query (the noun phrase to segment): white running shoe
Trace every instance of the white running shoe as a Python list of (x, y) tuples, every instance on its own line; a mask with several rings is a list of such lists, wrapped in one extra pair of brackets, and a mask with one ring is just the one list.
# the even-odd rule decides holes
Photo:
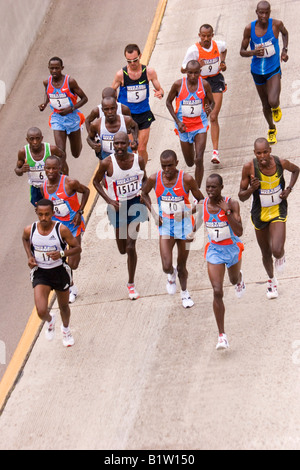
[(56, 322), (55, 314), (52, 315), (52, 320), (49, 322), (46, 321), (45, 324), (46, 327), (45, 332), (45, 336), (48, 341), (52, 341), (54, 339), (55, 333), (55, 320)]
[(242, 271), (240, 271), (241, 275), (241, 282), (235, 285), (235, 293), (237, 298), (242, 298), (245, 293), (246, 287), (243, 279), (243, 275)]
[(166, 288), (169, 295), (173, 295), (175, 294), (177, 289), (176, 284), (177, 269), (174, 266), (173, 268), (173, 273), (167, 275), (167, 283)]
[(268, 299), (274, 299), (278, 297), (278, 292), (277, 288), (278, 284), (276, 278), (274, 277), (273, 279), (269, 279), (267, 282), (267, 292), (266, 294)]
[(130, 300), (135, 300), (139, 298), (140, 296), (136, 289), (134, 284), (127, 284), (128, 294)]
[(286, 260), (285, 259), (285, 255), (282, 256), (282, 257), (278, 259), (276, 257), (275, 262), (275, 268), (277, 272), (278, 273), (282, 274), (284, 272)]
[(78, 288), (74, 285), (70, 287), (69, 292), (69, 303), (74, 303), (78, 295)]
[(73, 337), (69, 328), (65, 329), (62, 324), (61, 326), (61, 330), (63, 338), (63, 344), (65, 347), (69, 347), (73, 346), (75, 342)]
[(188, 308), (193, 307), (194, 303), (189, 294), (188, 290), (184, 290), (186, 291), (181, 291), (181, 294), (182, 304), (184, 308)]
[(228, 349), (229, 347), (228, 338), (227, 340), (227, 336), (224, 332), (223, 334), (220, 334), (218, 338), (218, 344), (217, 342), (216, 348), (217, 350)]
[(218, 164), (220, 163), (219, 152), (218, 150), (213, 150), (211, 161), (214, 164)]

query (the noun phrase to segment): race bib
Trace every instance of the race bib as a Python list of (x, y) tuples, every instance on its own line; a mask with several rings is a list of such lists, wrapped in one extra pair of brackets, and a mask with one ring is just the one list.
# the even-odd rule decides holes
[(271, 207), (279, 204), (283, 201), (280, 197), (282, 190), (281, 185), (279, 185), (275, 188), (269, 190), (265, 189), (260, 189), (260, 197), (261, 207)]
[(216, 58), (204, 60), (205, 65), (201, 67), (201, 76), (205, 76), (216, 75), (219, 73), (219, 57), (214, 57)]
[(142, 84), (138, 85), (127, 86), (127, 101), (130, 103), (139, 103), (147, 99), (147, 85), (145, 84), (140, 85)]
[(130, 199), (136, 196), (138, 193), (140, 189), (140, 183), (139, 179), (137, 175), (129, 177), (128, 177), (121, 180), (117, 180), (115, 184), (116, 184), (116, 192), (119, 199)]
[(271, 40), (261, 44), (256, 44), (255, 47), (256, 50), (259, 46), (263, 46), (264, 48), (264, 55), (260, 57), (258, 55), (258, 58), (265, 58), (273, 56), (276, 53), (275, 48)]
[(184, 212), (185, 206), (184, 197), (182, 196), (162, 196), (161, 199), (161, 209), (163, 213), (163, 214), (168, 215), (175, 215), (175, 214)]
[(114, 149), (113, 146), (113, 142), (114, 136), (112, 135), (102, 135), (101, 138), (101, 147), (104, 152), (109, 153), (113, 153)]
[(52, 247), (46, 246), (35, 246), (34, 249), (34, 256), (37, 263), (42, 263), (43, 265), (47, 264), (51, 265), (53, 262), (49, 255), (49, 254), (59, 250), (56, 246), (50, 246)]
[(55, 216), (60, 217), (66, 217), (70, 212), (68, 206), (65, 201), (61, 199), (58, 199), (53, 201), (54, 207)]
[(231, 238), (231, 234), (229, 224), (225, 221), (223, 222), (206, 222), (206, 226), (210, 239), (215, 242), (220, 242), (225, 240)]
[(63, 94), (50, 94), (49, 97), (50, 103), (53, 108), (57, 110), (65, 109), (66, 108), (70, 106), (70, 102), (68, 97), (67, 97), (65, 93), (61, 93)]
[(29, 172), (29, 183), (34, 186), (36, 187), (40, 187), (46, 178), (46, 174), (44, 170), (41, 168), (31, 168)]
[(183, 100), (182, 105), (182, 116), (185, 117), (191, 118), (196, 117), (200, 117), (202, 112), (202, 100)]

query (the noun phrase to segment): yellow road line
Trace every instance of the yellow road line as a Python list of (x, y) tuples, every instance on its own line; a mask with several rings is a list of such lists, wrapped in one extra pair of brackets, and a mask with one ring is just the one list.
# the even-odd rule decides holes
[[(27, 323), (25, 329), (11, 360), (0, 383), (0, 416), (9, 397), (12, 392), (22, 370), (25, 364), (44, 323), (39, 318), (35, 307), (34, 307)], [(148, 64), (153, 50), (167, 3), (167, 0), (159, 0), (155, 15), (146, 43), (144, 50), (142, 54), (141, 62), (146, 65)], [(96, 168), (89, 184), (90, 194), (85, 210), (88, 219), (91, 213), (98, 195), (98, 194), (93, 185), (93, 180), (97, 170)], [(55, 294), (52, 294), (48, 305), (52, 305), (55, 298)]]

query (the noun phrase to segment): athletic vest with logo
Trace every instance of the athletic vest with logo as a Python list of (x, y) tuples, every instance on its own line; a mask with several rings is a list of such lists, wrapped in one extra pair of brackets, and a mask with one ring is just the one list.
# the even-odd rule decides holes
[(52, 75), (48, 79), (48, 84), (46, 92), (49, 98), (50, 104), (52, 111), (57, 112), (63, 109), (67, 108), (72, 105), (75, 105), (77, 101), (77, 95), (72, 93), (70, 89), (69, 82), (69, 75), (66, 75), (63, 83), (60, 88), (55, 88), (52, 83)]
[(174, 219), (175, 214), (180, 213), (187, 211), (190, 205), (188, 194), (185, 189), (183, 181), (184, 171), (180, 170), (178, 173), (178, 177), (176, 182), (173, 187), (170, 188), (165, 186), (162, 179), (162, 171), (159, 171), (156, 176), (156, 180), (155, 191), (159, 208), (159, 216)]
[(280, 60), (279, 43), (278, 39), (274, 35), (272, 24), (273, 24), (273, 20), (269, 17), (268, 27), (267, 31), (265, 35), (261, 37), (256, 36), (255, 31), (256, 20), (251, 23), (251, 35), (250, 46), (251, 50), (255, 50), (258, 46), (263, 45), (264, 47), (264, 56), (262, 57), (253, 56), (251, 64), (251, 71), (256, 74), (263, 75), (268, 74), (274, 71), (280, 67)]
[(212, 42), (211, 47), (209, 50), (202, 47), (199, 42), (195, 43), (199, 53), (198, 61), (204, 60), (204, 64), (201, 68), (201, 77), (204, 78), (210, 77), (218, 75), (219, 71), (220, 54), (217, 43), (213, 39)]
[(132, 114), (140, 114), (146, 112), (150, 110), (149, 99), (149, 82), (147, 76), (147, 67), (144, 65), (142, 65), (142, 74), (138, 79), (134, 80), (130, 78), (128, 72), (126, 65), (123, 69), (123, 86), (120, 86), (118, 101), (123, 104), (129, 107)]
[(39, 268), (48, 269), (54, 268), (63, 264), (63, 260), (60, 258), (57, 260), (52, 260), (49, 256), (49, 254), (58, 251), (65, 250), (67, 244), (61, 239), (60, 231), (61, 223), (56, 222), (51, 232), (47, 235), (41, 235), (38, 230), (37, 226), (37, 222), (32, 224), (30, 237), (31, 251), (34, 257)]
[(46, 180), (43, 187), (44, 197), (50, 200), (53, 202), (55, 215), (52, 220), (57, 220), (62, 222), (66, 221), (72, 221), (80, 207), (80, 204), (78, 200), (77, 191), (70, 196), (66, 193), (65, 186), (66, 175), (61, 175), (59, 183), (57, 189), (53, 194), (49, 194), (47, 190), (47, 182)]
[(143, 176), (144, 178), (144, 171), (140, 168), (139, 163), (139, 158), (138, 154), (133, 153), (132, 155), (134, 156), (133, 163), (131, 168), (127, 170), (122, 170), (119, 166), (116, 159), (115, 155), (113, 154), (110, 155), (112, 162), (113, 168), (113, 172), (111, 176), (105, 175), (107, 192), (109, 197), (113, 200), (119, 201), (121, 202), (132, 199), (138, 196), (140, 192)]
[[(112, 133), (107, 129), (105, 121), (105, 116), (101, 119), (100, 130), (100, 136), (101, 148), (102, 154), (107, 155), (113, 153), (114, 151), (113, 143), (114, 137), (116, 133)], [(127, 135), (127, 129), (124, 117), (121, 113), (120, 118), (120, 127), (118, 131), (117, 132), (121, 131), (126, 133)]]
[(29, 144), (24, 146), (26, 159), (26, 163), (29, 165), (30, 169), (28, 173), (28, 183), (35, 187), (41, 187), (45, 180), (46, 176), (44, 169), (45, 164), (45, 160), (51, 155), (50, 144), (48, 143), (43, 143), (44, 147), (44, 156), (41, 160), (37, 161), (32, 157)]
[(181, 86), (178, 97), (176, 97), (176, 109), (175, 111), (178, 118), (181, 121), (185, 124), (187, 132), (190, 132), (201, 129), (207, 126), (208, 124), (207, 116), (203, 108), (204, 99), (206, 94), (203, 85), (202, 79), (199, 76), (198, 88), (196, 92), (190, 92), (188, 88), (187, 82), (187, 78), (183, 78)]
[[(205, 198), (203, 205), (203, 220), (208, 234), (209, 242), (220, 245), (231, 245), (239, 241), (238, 237), (234, 233), (228, 221), (227, 215), (223, 209), (220, 209), (218, 213), (212, 215), (208, 210), (208, 206), (207, 208), (209, 198)], [(225, 202), (229, 201), (231, 197), (226, 197)]]

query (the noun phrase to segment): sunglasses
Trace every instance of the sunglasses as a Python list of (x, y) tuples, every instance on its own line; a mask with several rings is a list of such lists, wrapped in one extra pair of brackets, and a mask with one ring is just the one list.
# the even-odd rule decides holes
[(134, 63), (138, 61), (139, 61), (139, 57), (135, 57), (137, 58), (130, 60), (131, 59), (127, 59), (127, 63)]

